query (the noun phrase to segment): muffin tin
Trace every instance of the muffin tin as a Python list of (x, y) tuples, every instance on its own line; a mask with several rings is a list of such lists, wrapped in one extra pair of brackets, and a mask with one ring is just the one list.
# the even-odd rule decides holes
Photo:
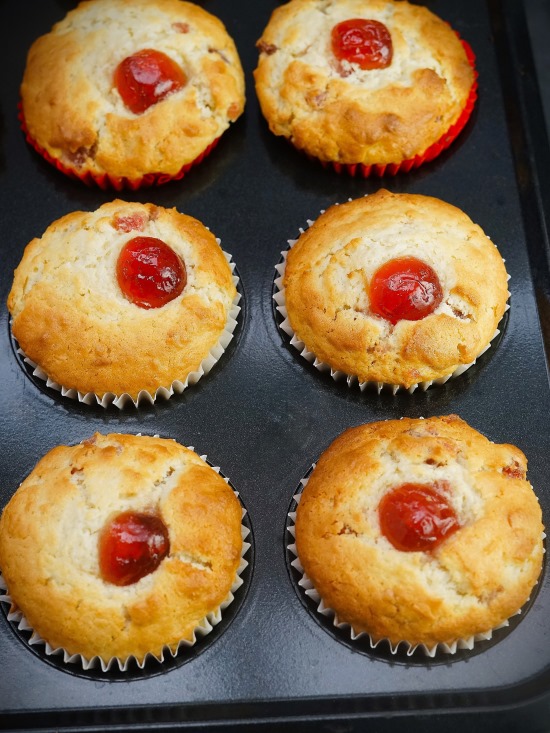
[[(355, 731), (373, 724), (377, 731), (463, 729), (467, 723), (489, 730), (539, 729), (550, 716), (550, 580), (546, 566), (526, 612), (473, 649), (429, 659), (358, 647), (308, 612), (287, 555), (287, 515), (301, 479), (325, 448), (347, 427), (374, 420), (455, 413), (496, 442), (512, 442), (529, 457), (529, 476), (541, 503), (547, 527), (550, 523), (549, 384), (539, 313), (545, 317), (550, 278), (547, 256), (548, 184), (538, 177), (550, 164), (521, 0), (464, 1), (430, 0), (428, 7), (446, 20), (474, 47), (479, 73), (479, 99), (470, 122), (455, 143), (436, 160), (410, 173), (381, 179), (340, 176), (307, 159), (268, 131), (255, 99), (251, 73), (258, 55), (254, 45), (276, 4), (275, 0), (209, 0), (207, 9), (221, 18), (236, 41), (246, 73), (248, 102), (245, 114), (223, 137), (215, 151), (181, 181), (138, 192), (110, 193), (69, 180), (28, 147), (17, 121), (18, 90), (29, 45), (76, 4), (67, 0), (45, 0), (30, 7), (6, 0), (3, 17), (7, 32), (2, 47), (3, 89), (0, 131), (1, 253), (0, 296), (4, 304), (25, 245), (55, 219), (75, 209), (94, 209), (114, 196), (176, 208), (200, 219), (218, 235), (238, 266), (243, 296), (239, 325), (223, 359), (199, 383), (166, 401), (121, 410), (80, 404), (34, 380), (13, 349), (6, 308), (0, 309), (0, 433), (2, 437), (0, 503), (2, 507), (42, 455), (56, 444), (78, 442), (97, 431), (160, 434), (196, 448), (227, 473), (246, 506), (253, 536), (246, 584), (213, 633), (180, 660), (128, 675), (84, 671), (46, 659), (29, 648), (4, 613), (0, 614), (0, 713), (3, 729), (46, 730), (224, 730), (249, 724), (254, 730)], [(277, 325), (272, 290), (280, 253), (306, 219), (330, 205), (376, 191), (381, 185), (395, 192), (411, 192), (437, 196), (463, 209), (497, 243), (510, 272), (511, 307), (503, 334), (470, 370), (445, 384), (410, 394), (351, 389), (308, 364), (284, 338)]]

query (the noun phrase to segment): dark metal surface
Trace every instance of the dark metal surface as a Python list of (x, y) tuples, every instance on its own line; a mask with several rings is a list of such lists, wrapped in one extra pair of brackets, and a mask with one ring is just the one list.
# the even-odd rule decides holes
[[(541, 118), (520, 0), (497, 2), (434, 0), (425, 4), (444, 18), (471, 44), (477, 56), (480, 98), (469, 125), (447, 153), (417, 171), (391, 179), (354, 180), (324, 170), (269, 133), (257, 107), (251, 74), (256, 62), (255, 42), (277, 2), (270, 0), (209, 0), (203, 5), (223, 19), (237, 43), (246, 72), (248, 105), (244, 116), (222, 139), (216, 151), (180, 182), (119, 197), (176, 207), (206, 223), (232, 254), (242, 279), (245, 307), (235, 341), (213, 371), (179, 397), (138, 410), (91, 408), (36, 386), (19, 363), (10, 344), (6, 308), (0, 310), (0, 477), (0, 506), (4, 505), (40, 457), (55, 444), (77, 442), (97, 431), (141, 432), (171, 437), (204, 453), (230, 477), (249, 511), (255, 542), (255, 559), (248, 593), (235, 616), (200, 653), (186, 662), (133, 679), (72, 673), (69, 666), (52, 666), (26, 647), (2, 614), (0, 618), (0, 728), (78, 730), (176, 729), (281, 729), (283, 724), (309, 731), (396, 730), (406, 722), (409, 731), (436, 730), (447, 724), (462, 730), (546, 730), (550, 714), (550, 581), (545, 570), (527, 614), (472, 653), (408, 660), (357, 650), (330, 634), (306, 611), (291, 582), (285, 556), (286, 514), (299, 480), (328, 444), (347, 427), (374, 420), (456, 413), (496, 442), (512, 442), (523, 449), (529, 460), (529, 474), (548, 524), (550, 515), (549, 384), (538, 315), (548, 277), (544, 187), (539, 179), (539, 161), (549, 155), (538, 122)], [(435, 195), (462, 208), (490, 235), (506, 259), (512, 296), (509, 321), (501, 342), (460, 378), (422, 393), (392, 395), (349, 389), (316, 372), (288, 346), (276, 327), (271, 299), (274, 268), (288, 240), (324, 207), (383, 187), (393, 190)], [(75, 4), (58, 0), (42, 0), (29, 6), (7, 0), (2, 4), (6, 36), (0, 50), (3, 73), (0, 128), (0, 298), (4, 303), (25, 244), (59, 217), (75, 209), (93, 209), (115, 196), (66, 179), (28, 148), (17, 124), (18, 89), (29, 45)], [(523, 111), (527, 105), (531, 117), (528, 128)]]

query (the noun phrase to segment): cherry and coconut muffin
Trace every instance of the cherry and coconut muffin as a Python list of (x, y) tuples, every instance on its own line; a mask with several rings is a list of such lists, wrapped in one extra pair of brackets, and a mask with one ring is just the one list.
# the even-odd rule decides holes
[(5, 507), (0, 522), (0, 566), (11, 602), (51, 650), (62, 649), (68, 657), (80, 654), (85, 664), (98, 657), (105, 669), (116, 659), (122, 669), (132, 657), (142, 666), (149, 654), (161, 660), (165, 651), (175, 654), (180, 644), (194, 643), (196, 633), (205, 634), (219, 621), (221, 610), (232, 601), (232, 592), (242, 583), (238, 575), (246, 564), (240, 557), (248, 546), (242, 540), (240, 503), (224, 479), (194, 452), (168, 439), (130, 435), (96, 435), (76, 446), (57, 446), (42, 458)]
[(344, 431), (320, 457), (301, 495), (295, 518), (296, 553), (307, 579), (325, 605), (336, 614), (335, 624), (350, 624), (354, 635), (369, 634), (373, 645), (382, 640), (390, 641), (393, 649), (402, 641), (412, 650), (421, 644), (426, 652), (453, 651), (489, 634), (525, 605), (540, 574), (543, 554), (543, 529), (540, 506), (526, 475), (527, 459), (516, 446), (494, 444), (455, 415), (425, 419), (402, 419), (363, 425)]
[(7, 303), (12, 317), (12, 332), (25, 356), (40, 369), (39, 375), (70, 396), (89, 402), (124, 404), (130, 397), (135, 403), (146, 398), (154, 400), (157, 394), (167, 397), (195, 382), (215, 364), (230, 341), (236, 324), (238, 295), (228, 258), (211, 232), (195, 218), (150, 204), (128, 203), (116, 200), (92, 212), (73, 212), (52, 223), (41, 238), (31, 240), (16, 271)]
[(63, 172), (104, 187), (136, 187), (178, 178), (210, 151), (224, 131), (241, 115), (244, 107), (244, 76), (234, 43), (219, 20), (197, 5), (181, 0), (90, 0), (82, 3), (33, 44), (29, 52), (21, 89), (21, 110), (24, 127), (33, 146)]
[(414, 389), (419, 383), (425, 387), (463, 372), (487, 348), (497, 331), (497, 326), (507, 308), (508, 279), (503, 260), (496, 247), (477, 225), (461, 210), (436, 198), (413, 194), (395, 194), (382, 190), (375, 194), (329, 208), (301, 235), (288, 252), (285, 265), (278, 267), (282, 275), (276, 282), (280, 289), (275, 298), (285, 318), (281, 326), (292, 337), (292, 343), (310, 360), (316, 359), (316, 366), (329, 367), (336, 376), (346, 375), (364, 385), (371, 383)]
[(425, 8), (399, 0), (292, 0), (275, 10), (257, 45), (260, 52), (258, 66), (255, 72), (256, 88), (262, 111), (272, 132), (290, 140), (295, 147), (340, 171), (344, 169), (353, 174), (394, 174), (400, 170), (407, 170), (435, 157), (452, 142), (464, 126), (474, 106), (477, 86), (473, 52), (447, 24)]

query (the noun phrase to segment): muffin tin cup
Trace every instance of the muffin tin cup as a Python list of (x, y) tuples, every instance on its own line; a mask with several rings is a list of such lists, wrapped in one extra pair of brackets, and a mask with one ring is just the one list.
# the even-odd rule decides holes
[(325, 161), (308, 154), (309, 159), (320, 162), (324, 168), (330, 168), (339, 174), (346, 174), (365, 178), (372, 177), (394, 176), (401, 172), (405, 173), (435, 159), (452, 144), (466, 125), (473, 111), (477, 97), (478, 85), (477, 81), (478, 75), (475, 65), (475, 55), (470, 45), (457, 34), (464, 49), (469, 63), (473, 70), (474, 78), (465, 106), (455, 123), (436, 141), (429, 146), (424, 152), (409, 159), (394, 163), (374, 164), (367, 165), (362, 163), (346, 164), (333, 161)]
[[(305, 572), (299, 558), (295, 542), (286, 545), (288, 552), (296, 558), (290, 563), (301, 577), (298, 583), (301, 592), (309, 598), (316, 604), (316, 612), (329, 621), (335, 629), (342, 630), (349, 634), (350, 642), (354, 642), (366, 638), (369, 642), (370, 649), (376, 650), (379, 645), (387, 647), (392, 655), (397, 655), (401, 649), (405, 651), (407, 657), (420, 654), (433, 658), (441, 654), (455, 655), (459, 650), (473, 650), (476, 642), (492, 640), (493, 632), (509, 626), (509, 619), (489, 630), (464, 638), (458, 639), (451, 643), (438, 643), (432, 646), (424, 644), (415, 644), (403, 639), (396, 643), (386, 638), (374, 639), (368, 632), (362, 631), (358, 632), (348, 623), (340, 620), (335, 610), (325, 605), (324, 601)], [(302, 492), (309, 480), (311, 473), (317, 464), (313, 464), (305, 477), (301, 481), (302, 489), (292, 497), (297, 506), (300, 501)], [(295, 538), (295, 527), (296, 511), (288, 512), (289, 523), (286, 528), (291, 537)], [(522, 614), (523, 609), (527, 607), (530, 597), (523, 606), (514, 613), (510, 618)], [(547, 536), (543, 533), (543, 540)]]
[[(394, 396), (398, 391), (406, 391), (412, 394), (419, 387), (425, 392), (431, 385), (442, 385), (451, 379), (461, 375), (476, 363), (478, 358), (489, 349), (501, 330), (497, 328), (490, 341), (472, 362), (460, 365), (451, 373), (435, 379), (422, 381), (414, 384), (407, 388), (401, 385), (372, 380), (361, 382), (356, 375), (351, 375), (339, 370), (335, 370), (316, 356), (313, 352), (309, 351), (304, 342), (299, 339), (292, 327), (289, 320), (286, 307), (285, 289), (283, 285), (288, 250), (294, 246), (298, 239), (288, 240), (289, 248), (281, 252), (282, 261), (275, 266), (278, 275), (274, 281), (274, 290), (273, 299), (276, 304), (276, 309), (282, 317), (279, 327), (290, 339), (291, 346), (307, 361), (322, 373), (329, 373), (333, 380), (337, 382), (346, 381), (348, 387), (358, 387), (363, 392), (367, 387), (376, 389), (379, 394), (383, 390), (391, 390)], [(510, 307), (509, 303), (506, 303), (503, 318)], [(315, 221), (308, 219), (307, 224), (309, 228)], [(304, 229), (300, 228), (300, 233), (303, 234)], [(508, 273), (508, 282), (511, 277)], [(321, 214), (326, 213), (322, 209)]]
[[(120, 409), (133, 405), (137, 407), (147, 404), (154, 404), (158, 398), (170, 399), (174, 394), (180, 394), (188, 387), (197, 383), (199, 379), (210, 371), (223, 355), (233, 338), (241, 309), (239, 305), (241, 295), (238, 291), (229, 310), (225, 327), (217, 343), (211, 347), (208, 354), (201, 362), (198, 368), (181, 379), (175, 380), (167, 387), (160, 387), (152, 394), (146, 390), (140, 391), (136, 399), (125, 393), (118, 395), (108, 391), (102, 397), (92, 392), (83, 393), (72, 388), (68, 388), (52, 380), (43, 369), (27, 356), (14, 337), (17, 352), (25, 362), (33, 368), (32, 375), (45, 382), (46, 386), (60, 392), (63, 397), (67, 397), (88, 405), (99, 405), (107, 409), (111, 404)], [(237, 287), (239, 283), (239, 278), (235, 273), (235, 265), (230, 254), (224, 251), (223, 253), (231, 269), (233, 284)], [(216, 241), (220, 244), (220, 240), (216, 237)]]
[(27, 141), (39, 155), (61, 172), (73, 179), (81, 181), (88, 186), (97, 186), (104, 190), (113, 189), (117, 191), (128, 190), (135, 191), (139, 189), (162, 185), (171, 181), (180, 180), (195, 166), (199, 164), (213, 151), (221, 137), (214, 139), (199, 156), (192, 161), (184, 165), (177, 173), (172, 175), (159, 172), (148, 173), (141, 177), (133, 179), (106, 174), (94, 174), (90, 172), (82, 173), (65, 165), (51, 155), (32, 138), (27, 127), (23, 112), (21, 103), (18, 103), (18, 118), (23, 132)]
[[(245, 557), (251, 545), (245, 541), (251, 531), (245, 525), (241, 524), (242, 547), (241, 552), (241, 558), (234, 581), (227, 595), (219, 606), (201, 619), (193, 630), (191, 639), (182, 639), (174, 646), (165, 645), (158, 656), (150, 652), (140, 661), (133, 656), (122, 659), (115, 657), (107, 659), (97, 656), (89, 659), (80, 654), (71, 654), (65, 649), (61, 647), (53, 647), (35, 631), (10, 597), (9, 590), (0, 571), (0, 602), (9, 605), (7, 619), (20, 631), (31, 633), (28, 642), (29, 646), (44, 646), (43, 652), (46, 657), (57, 655), (62, 655), (64, 664), (76, 664), (86, 671), (91, 670), (99, 666), (104, 673), (114, 668), (123, 673), (129, 671), (130, 665), (134, 662), (142, 670), (149, 661), (155, 661), (161, 664), (170, 656), (174, 658), (187, 648), (192, 647), (203, 637), (209, 634), (222, 620), (223, 611), (232, 603), (235, 598), (234, 594), (244, 584), (241, 575), (249, 564)], [(220, 474), (220, 467), (209, 464), (216, 473)], [(200, 455), (201, 459), (207, 463), (207, 455)], [(243, 506), (242, 511), (243, 520), (247, 513)], [(222, 475), (225, 482), (229, 484), (230, 479)], [(193, 446), (188, 446), (189, 450), (194, 450)], [(234, 491), (235, 495), (239, 498), (239, 493)]]

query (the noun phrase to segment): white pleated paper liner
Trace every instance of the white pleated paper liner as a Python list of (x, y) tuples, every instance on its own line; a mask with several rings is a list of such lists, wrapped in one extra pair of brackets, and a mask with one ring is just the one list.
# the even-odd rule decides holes
[[(188, 387), (197, 383), (204, 375), (209, 373), (225, 352), (233, 338), (241, 308), (239, 304), (242, 296), (238, 290), (229, 311), (225, 327), (218, 341), (210, 350), (197, 369), (180, 380), (175, 380), (168, 386), (158, 388), (153, 395), (146, 390), (140, 391), (136, 399), (125, 393), (118, 395), (108, 392), (101, 397), (92, 392), (84, 393), (80, 392), (75, 389), (69, 389), (51, 379), (40, 366), (30, 359), (20, 347), (12, 333), (16, 352), (26, 364), (32, 368), (32, 376), (44, 382), (45, 386), (61, 393), (61, 396), (76, 400), (87, 405), (97, 405), (106, 408), (112, 405), (120, 409), (133, 405), (137, 407), (146, 404), (154, 404), (158, 398), (169, 399), (175, 394), (180, 394)], [(231, 269), (233, 283), (237, 289), (240, 281), (230, 254), (224, 251), (223, 253)], [(219, 245), (221, 240), (217, 239)]]
[[(306, 606), (326, 630), (334, 632), (335, 637), (360, 652), (374, 650), (390, 655), (389, 659), (403, 657), (410, 662), (426, 660), (425, 658), (449, 660), (449, 655), (455, 655), (459, 650), (472, 651), (478, 642), (498, 641), (501, 637), (493, 639), (493, 632), (510, 627), (510, 619), (517, 618), (529, 608), (535, 595), (534, 591), (524, 605), (509, 619), (491, 630), (473, 635), (467, 638), (457, 640), (451, 644), (441, 643), (430, 646), (423, 644), (413, 644), (403, 640), (394, 645), (389, 639), (374, 640), (367, 632), (356, 632), (350, 624), (340, 620), (334, 610), (326, 606), (310, 579), (305, 572), (297, 554), (296, 545), (294, 541), (287, 543), (288, 559), (297, 579), (298, 593), (303, 595)], [(313, 464), (301, 482), (301, 487), (294, 496), (288, 515), (289, 521), (286, 529), (291, 537), (295, 539), (295, 529), (296, 509), (303, 491), (316, 464)], [(543, 533), (543, 540), (547, 536)]]
[[(205, 639), (220, 623), (223, 619), (230, 623), (243, 603), (250, 580), (253, 560), (253, 545), (245, 540), (251, 535), (251, 527), (247, 512), (238, 493), (217, 466), (212, 465), (207, 459), (207, 455), (200, 455), (201, 459), (208, 463), (224, 480), (231, 487), (241, 504), (242, 510), (241, 534), (243, 539), (240, 562), (235, 579), (228, 594), (218, 607), (201, 619), (194, 631), (191, 640), (183, 639), (174, 649), (167, 645), (163, 648), (159, 656), (151, 653), (146, 655), (141, 662), (131, 655), (126, 659), (113, 658), (105, 660), (98, 656), (89, 659), (79, 654), (70, 654), (63, 648), (54, 648), (48, 643), (31, 627), (22, 613), (16, 606), (11, 598), (3, 576), (0, 571), (0, 605), (5, 604), (3, 609), (17, 636), (35, 652), (39, 657), (60, 669), (82, 676), (94, 678), (104, 678), (106, 672), (109, 679), (128, 679), (146, 677), (161, 673), (193, 659), (220, 635), (214, 634), (212, 640)], [(237, 601), (227, 614), (224, 613), (235, 600), (237, 593)], [(227, 627), (224, 622), (221, 634)], [(193, 446), (188, 446), (190, 450), (194, 450)], [(247, 586), (240, 590), (243, 585)]]
[[(320, 372), (329, 374), (335, 382), (347, 382), (347, 387), (358, 387), (362, 393), (367, 387), (375, 388), (379, 394), (383, 390), (391, 391), (394, 395), (399, 391), (405, 391), (412, 394), (419, 387), (425, 392), (431, 385), (442, 385), (451, 379), (461, 375), (476, 363), (480, 356), (487, 351), (504, 328), (507, 322), (507, 313), (510, 307), (507, 302), (503, 317), (491, 340), (472, 362), (458, 366), (452, 373), (436, 379), (423, 381), (412, 385), (408, 388), (399, 385), (377, 381), (369, 381), (361, 382), (356, 375), (350, 375), (342, 371), (332, 369), (329, 365), (317, 358), (315, 354), (308, 350), (304, 342), (299, 339), (291, 326), (286, 307), (285, 289), (283, 284), (288, 252), (296, 243), (298, 239), (288, 240), (289, 248), (281, 252), (282, 259), (275, 267), (276, 273), (273, 290), (273, 299), (275, 303), (275, 310), (280, 314), (280, 318), (276, 318), (279, 328), (290, 340), (290, 344), (305, 360), (311, 364)], [(306, 227), (311, 227), (314, 221), (308, 218)], [(305, 230), (300, 227), (299, 231), (302, 235)], [(321, 210), (322, 215), (326, 210)]]

